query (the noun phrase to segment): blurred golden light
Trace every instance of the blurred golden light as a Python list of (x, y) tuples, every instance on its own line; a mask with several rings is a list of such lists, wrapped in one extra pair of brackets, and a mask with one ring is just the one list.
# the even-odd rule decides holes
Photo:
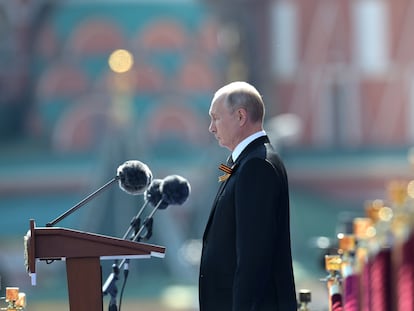
[(368, 227), (366, 230), (366, 234), (367, 238), (371, 238), (375, 237), (375, 236), (377, 232), (376, 228), (372, 226)]
[(394, 180), (390, 181), (387, 187), (388, 191), (388, 195), (391, 201), (394, 205), (401, 206), (405, 201), (407, 197), (407, 182), (404, 180)]
[(18, 298), (16, 302), (17, 303), (15, 303), (18, 308), (24, 308), (22, 309), (26, 308), (27, 304), (26, 299), (26, 294), (21, 292), (18, 294)]
[(407, 188), (407, 192), (410, 198), (414, 198), (414, 180), (412, 180), (408, 183)]
[(124, 49), (120, 49), (116, 50), (109, 56), (108, 63), (111, 70), (117, 73), (123, 73), (128, 71), (132, 68), (133, 62), (133, 58), (132, 54), (128, 51)]
[(391, 208), (389, 207), (383, 206), (379, 211), (379, 215), (378, 215), (380, 220), (383, 221), (389, 221), (391, 220), (393, 216), (393, 212)]
[(380, 209), (384, 206), (384, 202), (382, 200), (376, 199), (377, 200), (366, 201), (365, 204), (365, 208), (366, 214), (374, 223), (381, 219), (379, 217), (379, 213)]
[(6, 287), (6, 300), (7, 302), (12, 301), (16, 301), (18, 299), (19, 289), (18, 287)]
[(362, 217), (356, 217), (358, 218), (354, 218), (353, 223), (354, 230), (354, 234), (357, 239), (365, 239), (369, 238), (372, 234), (370, 231), (372, 227), (372, 221), (370, 218)]
[(347, 252), (353, 251), (355, 248), (355, 236), (351, 234), (347, 234), (339, 233), (337, 236), (339, 244), (339, 249), (338, 251), (342, 253)]

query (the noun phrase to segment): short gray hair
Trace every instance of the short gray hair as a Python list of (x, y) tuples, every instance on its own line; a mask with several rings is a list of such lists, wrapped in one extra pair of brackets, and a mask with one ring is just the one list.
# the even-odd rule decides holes
[(263, 122), (265, 111), (264, 103), (261, 95), (256, 88), (252, 85), (246, 82), (241, 81), (237, 81), (228, 84), (219, 89), (215, 94), (213, 100), (219, 98), (217, 97), (225, 96), (225, 100), (226, 104), (232, 113), (239, 108), (245, 109), (253, 122)]

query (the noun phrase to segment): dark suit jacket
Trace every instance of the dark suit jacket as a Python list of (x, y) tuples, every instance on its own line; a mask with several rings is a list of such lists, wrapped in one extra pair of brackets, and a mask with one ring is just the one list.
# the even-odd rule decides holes
[(230, 178), (223, 182), (218, 191), (203, 237), (203, 247), (201, 259), (199, 281), (199, 295), (200, 311), (241, 311), (245, 310), (254, 311), (262, 310), (283, 311), (297, 311), (297, 306), (291, 254), (288, 181), (284, 165), (272, 148), (266, 135), (257, 139), (250, 143), (237, 159)]

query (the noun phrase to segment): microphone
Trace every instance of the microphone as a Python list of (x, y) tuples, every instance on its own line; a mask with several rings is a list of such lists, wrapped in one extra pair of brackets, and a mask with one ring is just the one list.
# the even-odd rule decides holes
[[(147, 240), (152, 236), (153, 216), (158, 209), (165, 209), (170, 205), (181, 205), (186, 201), (191, 191), (190, 185), (186, 179), (178, 175), (170, 175), (163, 179), (153, 179), (148, 188), (144, 192), (145, 202), (137, 215), (133, 220), (135, 229), (140, 220), (138, 219), (149, 202), (154, 208), (147, 217), (139, 229), (131, 239), (133, 241)], [(118, 278), (119, 268), (125, 265), (123, 273), (127, 275), (129, 259), (123, 259), (119, 265), (115, 264), (113, 266), (113, 270), (114, 270), (103, 285), (102, 290), (104, 296), (110, 292), (111, 296), (115, 296), (117, 290), (114, 283)], [(146, 233), (144, 237), (140, 237), (144, 229), (146, 229)], [(131, 225), (124, 237), (125, 238), (131, 230)]]
[(152, 173), (146, 164), (136, 160), (129, 160), (124, 163), (118, 167), (117, 172), (117, 176), (119, 180), (119, 187), (124, 191), (132, 195), (138, 195), (144, 193), (149, 186), (152, 180)]
[[(130, 223), (130, 225), (123, 237), (125, 240), (133, 229), (134, 229), (131, 239), (133, 241), (139, 241), (142, 239), (149, 239), (152, 234), (152, 221), (146, 220), (141, 228), (141, 222), (140, 218), (144, 210), (149, 203), (155, 207), (160, 201), (162, 197), (161, 189), (162, 179), (153, 179), (149, 186), (144, 193), (144, 197), (145, 201), (136, 216), (133, 217)], [(115, 281), (118, 280), (119, 269), (124, 265), (124, 274), (129, 268), (129, 259), (123, 259), (119, 266), (116, 263), (112, 266), (113, 270), (102, 287), (103, 296), (110, 293), (112, 305), (117, 292)], [(147, 230), (145, 237), (139, 237), (139, 236), (145, 227)], [(160, 203), (163, 207), (165, 203)]]
[(163, 181), (160, 179), (153, 179), (151, 183), (144, 193), (144, 197), (145, 201), (136, 216), (133, 217), (130, 223), (130, 226), (126, 232), (123, 237), (123, 240), (127, 238), (132, 229), (136, 230), (135, 231), (134, 236), (139, 229), (141, 224), (141, 222), (140, 218), (144, 210), (148, 204), (149, 203), (150, 203), (154, 206), (156, 206), (162, 195), (160, 191), (160, 185)]
[(65, 218), (84, 205), (105, 189), (115, 182), (119, 180), (119, 185), (121, 189), (129, 194), (135, 195), (142, 194), (148, 187), (152, 180), (152, 173), (147, 165), (137, 160), (129, 160), (120, 165), (117, 170), (117, 175), (99, 189), (89, 195), (81, 201), (61, 215), (52, 221), (46, 224), (46, 227), (51, 227)]
[(163, 201), (169, 205), (180, 205), (184, 203), (187, 199), (191, 191), (190, 185), (186, 179), (178, 175), (170, 175), (165, 178), (161, 186), (162, 197), (162, 201)]
[[(154, 179), (152, 183), (145, 193), (145, 197), (148, 202), (152, 204), (151, 205), (155, 207), (159, 203), (163, 196), (161, 188), (164, 182), (162, 179)], [(165, 209), (168, 205), (169, 204), (163, 201), (158, 208), (163, 209)]]
[[(133, 239), (135, 241), (145, 239), (145, 240), (149, 239), (152, 233), (153, 216), (158, 209), (166, 209), (170, 205), (180, 205), (184, 203), (187, 199), (191, 191), (190, 183), (184, 178), (178, 175), (171, 175), (166, 177), (162, 181), (157, 180), (152, 188), (148, 192), (148, 196), (152, 205), (154, 206), (154, 208), (144, 221), (142, 225), (138, 231)], [(146, 235), (143, 237), (140, 236), (144, 229), (148, 229)]]

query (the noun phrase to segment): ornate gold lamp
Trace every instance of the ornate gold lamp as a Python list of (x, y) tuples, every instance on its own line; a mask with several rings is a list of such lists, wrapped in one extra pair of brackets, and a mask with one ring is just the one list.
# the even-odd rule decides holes
[(342, 308), (342, 278), (341, 274), (342, 264), (342, 259), (340, 255), (325, 255), (325, 269), (330, 274), (323, 280), (326, 282), (329, 295), (330, 299), (329, 300), (329, 311), (334, 311), (338, 310)]
[(21, 292), (19, 292), (19, 288), (17, 287), (6, 287), (6, 296), (1, 298), (6, 302), (7, 306), (3, 307), (0, 308), (0, 310), (15, 311), (20, 310), (24, 310), (26, 307), (26, 297), (25, 293)]

